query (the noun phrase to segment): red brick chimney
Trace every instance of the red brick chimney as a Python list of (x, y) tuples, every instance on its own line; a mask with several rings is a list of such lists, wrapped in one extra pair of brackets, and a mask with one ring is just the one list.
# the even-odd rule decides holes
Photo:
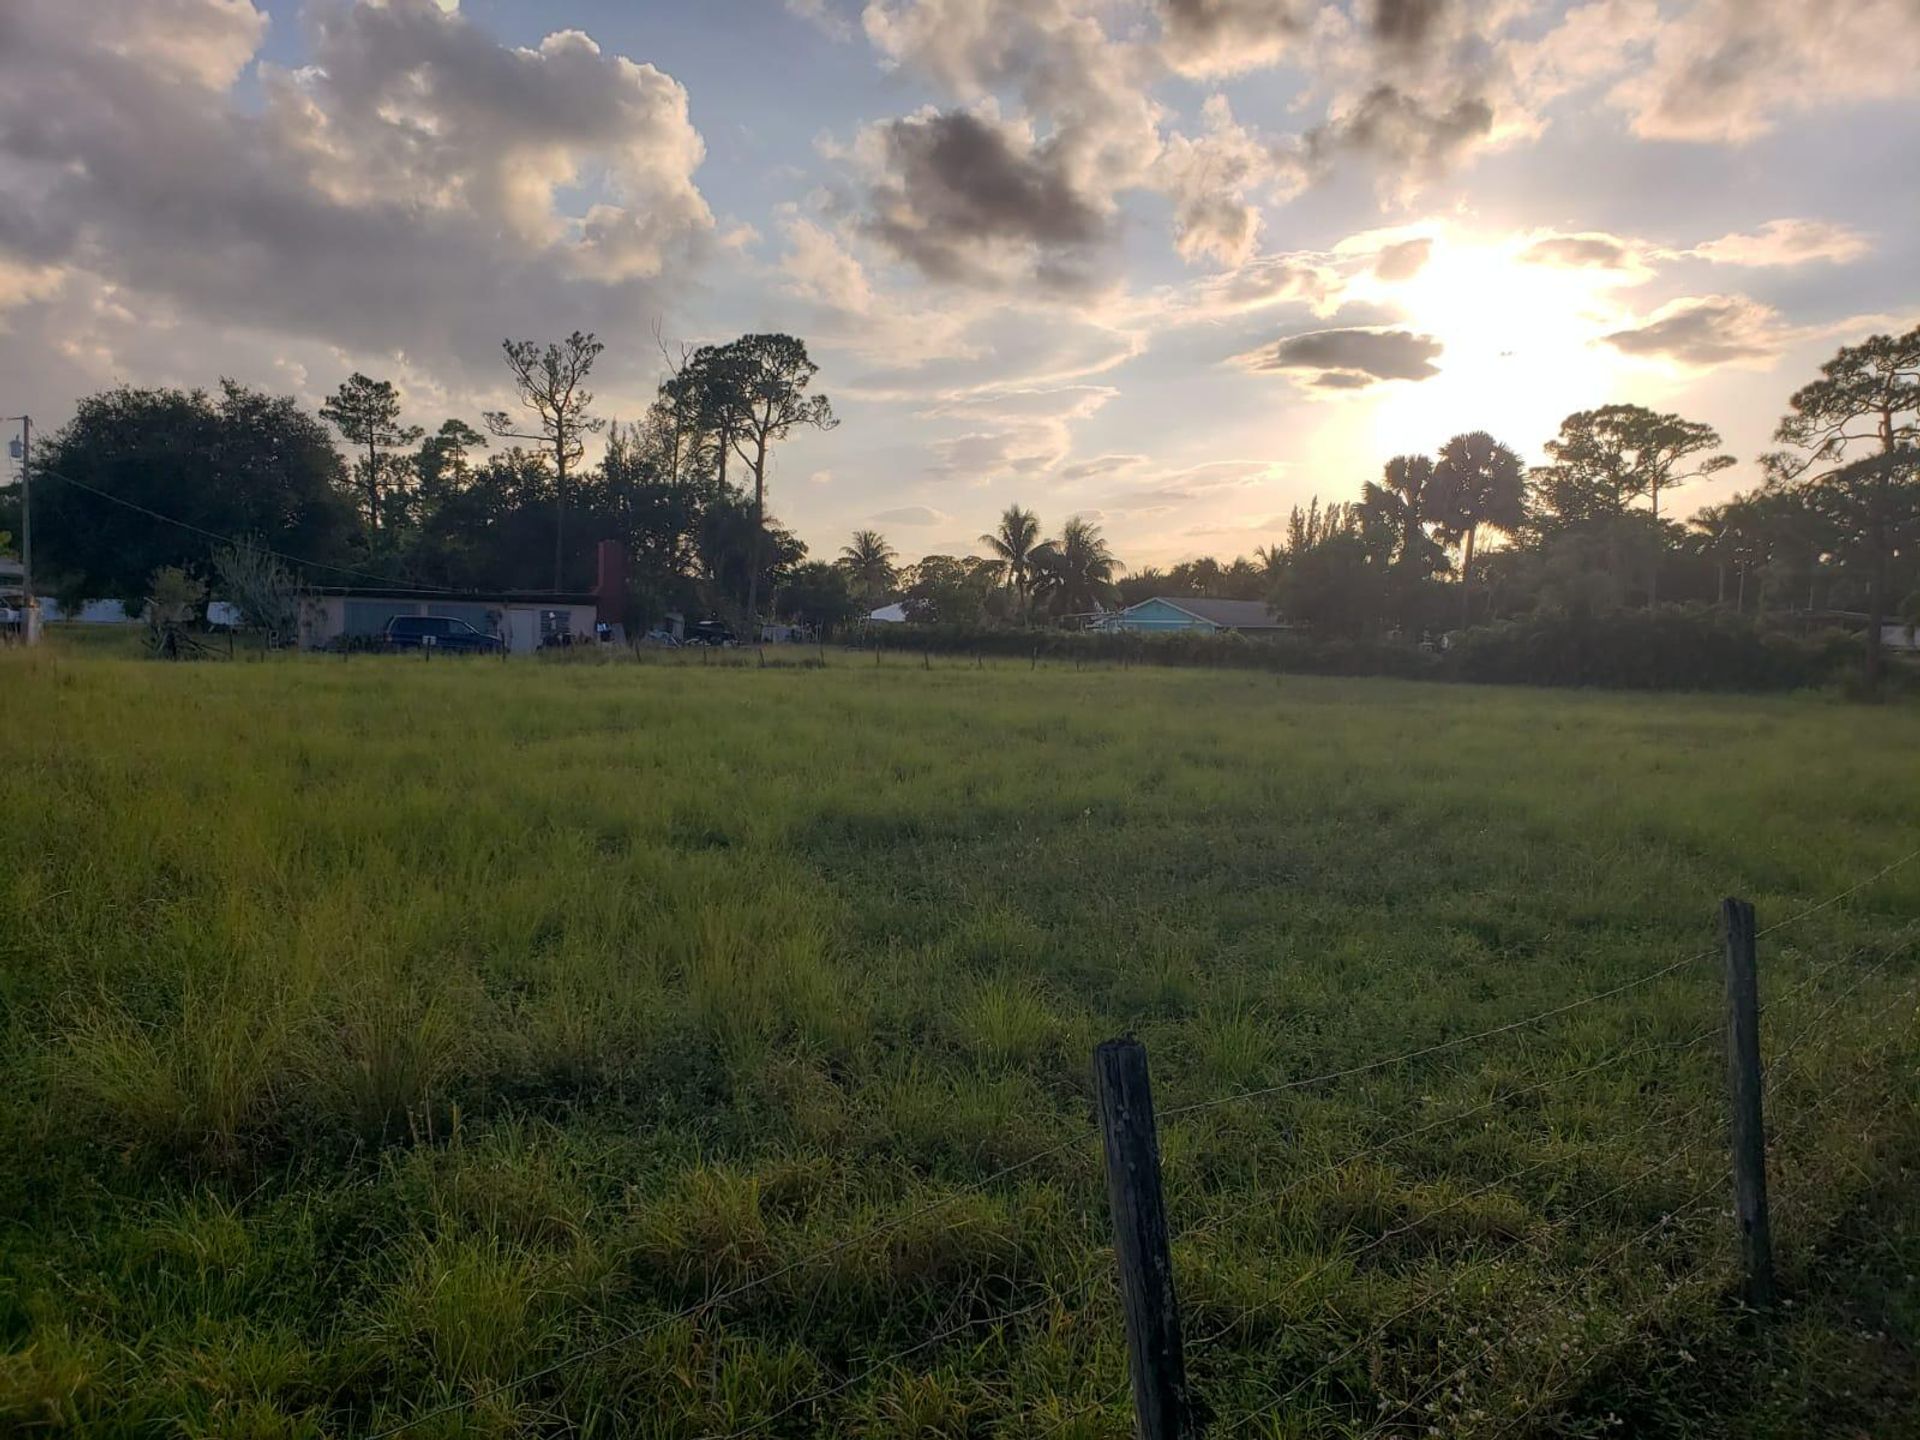
[(593, 591), (600, 620), (611, 623), (627, 623), (627, 554), (619, 541), (605, 539), (596, 545), (596, 578)]

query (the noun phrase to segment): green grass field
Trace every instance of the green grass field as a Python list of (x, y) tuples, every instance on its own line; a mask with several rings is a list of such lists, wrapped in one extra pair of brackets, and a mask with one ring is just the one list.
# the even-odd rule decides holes
[[(1090, 1102), (1091, 1046), (1131, 1030), (1150, 1047), (1193, 1389), (1213, 1436), (1891, 1436), (1920, 1434), (1920, 1078), (1920, 860), (1762, 938), (1764, 1033), (1774, 1067), (1774, 1226), (1787, 1307), (1758, 1323), (1734, 1304), (1715, 903), (1740, 893), (1770, 926), (1871, 876), (1920, 846), (1920, 711), (1819, 700), (1614, 696), (1160, 670), (987, 667), (828, 652), (825, 666), (292, 659), (162, 665), (56, 642), (0, 656), (0, 1432), (160, 1437), (422, 1436), (1127, 1436), (1126, 1363)], [(1443, 1044), (1605, 991), (1694, 956), (1665, 977), (1470, 1044), (1257, 1098), (1207, 1103)]]

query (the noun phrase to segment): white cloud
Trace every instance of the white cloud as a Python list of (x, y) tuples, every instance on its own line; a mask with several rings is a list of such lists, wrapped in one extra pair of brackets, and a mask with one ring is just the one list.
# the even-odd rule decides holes
[(1769, 132), (1786, 117), (1820, 108), (1912, 95), (1916, 70), (1920, 72), (1920, 16), (1911, 0), (1700, 0), (1642, 34), (1650, 40), (1650, 57), (1616, 85), (1609, 98), (1631, 113), (1634, 132), (1645, 138), (1739, 143)]
[(1866, 254), (1870, 247), (1864, 236), (1846, 226), (1831, 222), (1807, 219), (1778, 219), (1767, 222), (1757, 232), (1729, 234), (1696, 246), (1689, 254), (1714, 262), (1748, 267), (1787, 266), (1820, 261), (1845, 264)]
[(876, 523), (914, 527), (936, 526), (951, 523), (954, 517), (942, 511), (923, 505), (913, 505), (880, 511), (869, 518)]
[(1724, 364), (1748, 364), (1772, 360), (1793, 337), (1774, 309), (1741, 295), (1712, 295), (1677, 299), (1659, 308), (1639, 323), (1607, 335), (1606, 342), (1627, 355), (1670, 362), (1687, 368), (1704, 369)]

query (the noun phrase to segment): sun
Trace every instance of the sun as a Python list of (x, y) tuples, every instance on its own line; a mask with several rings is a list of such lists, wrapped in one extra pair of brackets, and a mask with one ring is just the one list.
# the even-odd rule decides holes
[(1632, 363), (1602, 342), (1630, 318), (1616, 291), (1638, 278), (1630, 271), (1533, 263), (1521, 257), (1536, 237), (1521, 234), (1498, 238), (1471, 236), (1443, 228), (1432, 231), (1429, 259), (1413, 277), (1395, 282), (1370, 278), (1355, 285), (1356, 294), (1400, 313), (1402, 327), (1435, 338), (1444, 347), (1434, 362), (1439, 373), (1425, 380), (1392, 382), (1374, 393), (1370, 422), (1379, 454), (1430, 453), (1454, 433), (1482, 428), (1528, 457), (1535, 457), (1566, 414), (1615, 398)]

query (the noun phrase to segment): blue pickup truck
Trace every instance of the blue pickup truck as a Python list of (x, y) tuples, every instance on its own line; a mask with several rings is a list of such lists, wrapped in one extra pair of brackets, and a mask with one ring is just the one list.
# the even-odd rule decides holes
[(505, 645), (501, 637), (479, 630), (459, 618), (430, 616), (397, 616), (388, 621), (384, 634), (385, 649), (406, 650), (428, 648), (453, 653), (499, 654)]

